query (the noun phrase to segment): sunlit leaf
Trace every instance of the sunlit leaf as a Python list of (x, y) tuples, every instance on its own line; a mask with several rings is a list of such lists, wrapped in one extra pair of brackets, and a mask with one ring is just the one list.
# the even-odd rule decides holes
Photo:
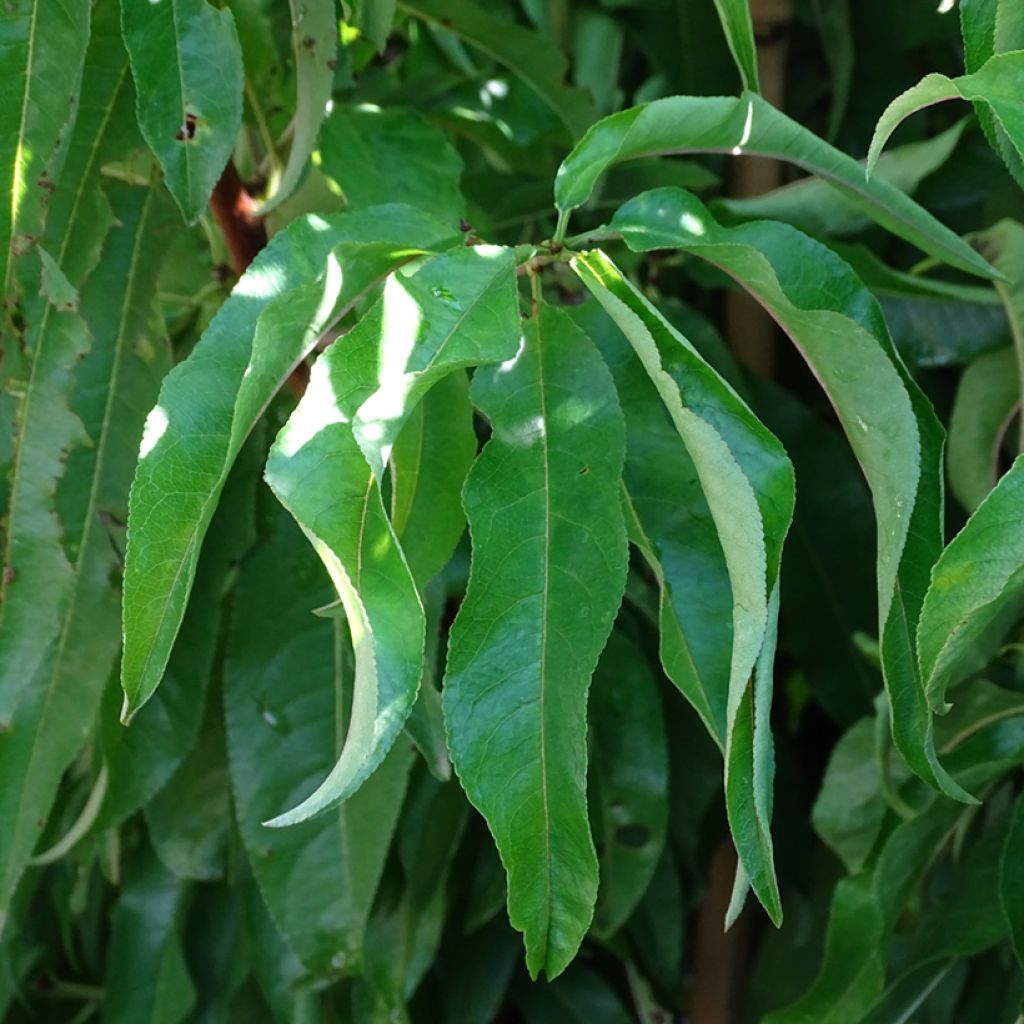
[(524, 934), (529, 972), (558, 976), (573, 957), (591, 921), (599, 872), (586, 813), (586, 695), (593, 669), (610, 630), (625, 580), (626, 538), (619, 509), (618, 482), (624, 451), (623, 421), (610, 377), (592, 344), (563, 313), (543, 304), (538, 314), (525, 322), (520, 353), (503, 365), (476, 371), (473, 400), (492, 424), (492, 436), (470, 474), (463, 496), (474, 548), (469, 588), (452, 629), (443, 697), (453, 763), (470, 798), (488, 821), (508, 873), (509, 921)]

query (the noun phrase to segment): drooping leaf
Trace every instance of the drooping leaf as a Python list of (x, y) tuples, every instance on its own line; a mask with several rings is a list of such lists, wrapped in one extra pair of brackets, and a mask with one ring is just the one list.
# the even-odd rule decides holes
[(231, 466), (254, 423), (294, 366), (312, 349), (322, 332), (360, 296), (404, 257), (444, 240), (446, 231), (423, 215), (400, 205), (329, 218), (310, 217), (295, 222), (273, 239), (252, 264), (188, 358), (170, 374), (149, 417), (132, 492), (125, 573), (123, 683), (127, 715), (134, 713), (152, 694), (159, 683), (183, 616), (202, 541)]
[(349, 209), (356, 210), (386, 202), (401, 202), (428, 212), (454, 230), (465, 212), (465, 201), (458, 190), (463, 162), (443, 132), (413, 111), (400, 109), (337, 108), (323, 124), (319, 149), (324, 173), (341, 187)]
[(348, 335), (317, 361), (309, 389), (271, 451), (265, 476), (279, 499), (297, 519), (324, 561), (347, 615), (355, 650), (356, 670), (354, 709), (346, 745), (331, 776), (301, 806), (275, 819), (275, 825), (292, 824), (347, 798), (378, 765), (413, 708), (423, 666), (425, 618), (415, 584), (383, 506), (379, 489), (392, 445), (414, 405), (437, 379), (471, 364), (496, 362), (514, 355), (519, 333), (512, 250), (481, 247), (460, 247), (389, 278), (381, 299)]
[[(6, 7), (0, 27), (0, 47), (4, 55), (5, 98), (0, 115), (0, 280), (0, 292), (7, 301), (14, 296), (14, 263), (42, 233), (47, 199), (60, 177), (62, 137), (73, 122), (81, 99), (80, 85), (89, 34), (91, 5), (89, 0), (73, 0), (60, 4), (39, 0), (16, 0)], [(7, 344), (12, 343), (10, 318), (11, 308), (5, 308), (2, 334)]]
[(227, 602), (233, 570), (256, 541), (256, 496), (266, 450), (265, 432), (257, 429), (246, 443), (230, 473), (208, 533), (181, 629), (169, 659), (164, 684), (133, 720), (131, 728), (125, 728), (118, 718), (124, 695), (118, 677), (109, 680), (100, 713), (100, 742), (110, 779), (96, 829), (112, 828), (146, 805), (163, 789), (196, 745), (206, 708), (210, 683), (218, 668), (218, 653), (226, 623)]
[(144, 138), (164, 169), (167, 185), (187, 222), (192, 223), (201, 215), (233, 149), (242, 119), (243, 69), (241, 51), (231, 10), (214, 8), (205, 0), (122, 0), (122, 27), (136, 86), (138, 122)]
[(618, 483), (624, 452), (622, 420), (611, 379), (592, 344), (564, 314), (546, 305), (526, 323), (519, 353), (501, 366), (476, 371), (473, 400), (490, 421), (494, 434), (469, 475), (463, 498), (472, 533), (473, 558), (468, 591), (452, 629), (443, 698), (452, 760), (470, 799), (488, 821), (507, 870), (509, 919), (524, 934), (529, 972), (557, 976), (573, 957), (592, 918), (598, 871), (586, 813), (586, 693), (596, 661), (609, 633), (625, 581), (626, 537), (619, 510)]
[(592, 727), (592, 785), (591, 804), (595, 809), (600, 882), (593, 929), (600, 936), (609, 937), (623, 925), (647, 889), (659, 861), (666, 836), (668, 768), (667, 744), (658, 689), (639, 649), (614, 631), (596, 669), (589, 702)]
[(571, 88), (564, 83), (566, 59), (548, 37), (493, 14), (485, 7), (468, 0), (400, 0), (399, 6), (410, 13), (447, 29), (504, 65), (524, 82), (556, 115), (565, 126), (571, 138), (579, 138), (592, 119), (590, 100), (582, 90)]
[(349, 5), (352, 11), (352, 23), (376, 48), (378, 52), (383, 52), (395, 18), (396, 4), (395, 0), (350, 0)]
[(812, 820), (815, 830), (840, 858), (850, 875), (857, 874), (865, 864), (878, 839), (887, 807), (875, 757), (875, 726), (871, 719), (863, 718), (841, 737), (833, 750), (823, 782), (812, 811)]
[(1018, 798), (1013, 810), (1010, 826), (1000, 860), (999, 893), (1004, 917), (1009, 929), (1012, 945), (1018, 961), (1024, 964), (1024, 799)]
[[(296, 77), (295, 126), (287, 161), (279, 179), (271, 182), (268, 198), (260, 207), (260, 213), (264, 214), (274, 209), (292, 194), (316, 145), (319, 132), (331, 97), (338, 43), (338, 25), (334, 0), (290, 0), (292, 38)], [(405, 201), (399, 195), (383, 196), (380, 201)]]
[(206, 720), (196, 745), (165, 786), (145, 808), (145, 817), (150, 840), (160, 861), (178, 878), (212, 881), (225, 876), (227, 864), (228, 833), (231, 811), (228, 789), (228, 771), (223, 720), (218, 692), (208, 704)]
[[(717, 199), (710, 206), (716, 214), (722, 210), (742, 219), (768, 218), (780, 220), (818, 237), (836, 238), (861, 232), (871, 225), (871, 218), (858, 203), (820, 177), (808, 177), (782, 186), (760, 196)], [(873, 173), (873, 178), (885, 181), (911, 196), (923, 180), (946, 163), (964, 134), (968, 119), (963, 119), (933, 138), (910, 143), (882, 154)]]
[(669, 97), (611, 115), (593, 126), (561, 165), (555, 184), (555, 201), (564, 225), (570, 212), (588, 199), (602, 173), (616, 162), (650, 155), (689, 152), (733, 152), (743, 155), (767, 156), (793, 163), (833, 185), (878, 223), (944, 262), (982, 277), (994, 277), (992, 268), (965, 243), (894, 186), (882, 181), (865, 180), (863, 168), (857, 161), (830, 146), (753, 93), (737, 98), (701, 97)]
[(116, 1024), (182, 1024), (195, 1005), (195, 990), (190, 980), (182, 943), (181, 930), (187, 884), (170, 873), (146, 847), (132, 858), (132, 869), (113, 911), (104, 1005), (104, 1019)]
[(465, 529), (465, 516), (461, 503), (462, 486), (478, 450), (467, 376), (455, 371), (438, 382), (416, 406), (395, 440), (389, 463), (392, 483), (391, 518), (414, 578), (421, 588), (446, 565)]
[(885, 110), (877, 123), (869, 150), (866, 167), (869, 176), (891, 134), (907, 117), (925, 107), (953, 99), (960, 99), (985, 104), (991, 113), (994, 124), (1003, 131), (1012, 149), (1013, 159), (1007, 163), (1011, 170), (1019, 167), (1024, 154), (1024, 105), (1019, 86), (1024, 70), (1024, 50), (995, 54), (973, 73), (953, 78), (937, 73), (928, 74), (918, 83), (897, 97)]
[[(876, 519), (879, 622), (884, 678), (893, 708), (892, 731), (899, 750), (920, 777), (957, 799), (970, 799), (938, 762), (934, 746), (932, 719), (915, 658), (915, 632), (929, 572), (941, 549), (942, 430), (929, 403), (896, 355), (877, 304), (846, 264), (829, 250), (786, 225), (759, 222), (726, 229), (717, 224), (697, 198), (678, 190), (656, 190), (623, 205), (612, 222), (632, 248), (641, 251), (672, 246), (696, 254), (730, 274), (762, 303), (790, 336), (823, 385), (871, 487)], [(803, 268), (828, 266), (828, 275), (807, 276)]]
[[(70, 400), (76, 377), (76, 364), (93, 343), (89, 325), (78, 310), (52, 305), (36, 294), (24, 297), (25, 344), (33, 354), (26, 380), (8, 380), (5, 387), (17, 403), (4, 528), (4, 570), (0, 586), (0, 721), (8, 725), (20, 697), (29, 685), (66, 617), (75, 586), (74, 552), (66, 534), (75, 530), (62, 522), (55, 495), (71, 448), (89, 443)], [(119, 120), (131, 117), (127, 61), (120, 44), (116, 11), (108, 3), (96, 14), (93, 39), (80, 86), (73, 84), (82, 113), (69, 144), (61, 188), (54, 191), (44, 248), (57, 270), (77, 293), (93, 270), (114, 217), (98, 182), (100, 164), (130, 143), (131, 133), (119, 128)], [(4, 375), (11, 375), (22, 342), (12, 339), (4, 347)], [(46, 4), (36, 31), (44, 31), (54, 9)], [(25, 116), (42, 116), (34, 106), (43, 101), (32, 93)], [(39, 259), (34, 252), (25, 261)]]
[(760, 92), (756, 48), (752, 21), (748, 0), (715, 0), (715, 4), (729, 47), (737, 66), (742, 81), (743, 89), (756, 93)]
[(155, 395), (158, 381), (168, 362), (159, 327), (154, 327), (151, 315), (168, 211), (159, 191), (110, 186), (110, 197), (119, 225), (110, 232), (102, 260), (81, 292), (81, 314), (93, 335), (90, 352), (79, 365), (76, 412), (92, 445), (76, 450), (64, 482), (66, 521), (76, 523), (74, 584), (58, 636), (48, 649), (15, 712), (10, 731), (0, 735), (0, 768), (6, 782), (0, 792), (0, 908), (6, 905), (42, 830), (62, 774), (84, 743), (118, 650), (118, 595), (111, 581), (120, 568), (110, 531), (126, 518), (127, 490), (145, 408)]
[(626, 1024), (632, 1019), (614, 990), (603, 977), (586, 967), (579, 966), (573, 968), (553, 984), (544, 982), (524, 983), (517, 987), (514, 998), (525, 1018), (533, 1024)]
[(930, 705), (937, 710), (944, 708), (947, 688), (986, 664), (1009, 629), (1024, 614), (1024, 456), (1019, 458), (975, 511), (965, 527), (948, 546), (933, 569), (931, 583), (924, 600), (917, 635), (922, 672)]
[[(726, 756), (726, 803), (743, 870), (773, 920), (782, 920), (774, 869), (770, 828), (773, 761), (769, 715), (771, 672), (764, 676), (774, 654), (773, 606), (777, 605), (778, 572), (782, 546), (793, 512), (793, 471), (780, 445), (727, 385), (599, 250), (577, 256), (572, 266), (630, 342), (650, 378), (694, 467), (687, 478), (691, 489), (699, 482), (721, 551), (706, 534), (694, 542), (695, 551), (687, 551), (685, 541), (676, 541), (685, 561), (718, 571), (717, 593), (727, 584), (731, 590), (731, 654), (723, 660), (728, 634), (717, 629), (710, 655), (717, 659), (713, 669), (686, 660), (690, 632), (704, 612), (687, 609), (682, 589), (693, 576), (681, 572), (673, 602), (682, 606), (672, 619), (662, 618), (678, 635), (661, 648), (672, 652), (675, 664), (665, 663), (677, 684), (696, 708)], [(630, 531), (648, 559), (660, 563), (659, 575), (665, 578), (665, 527), (677, 509), (650, 517), (658, 536), (645, 537), (645, 522), (639, 519)], [(754, 676), (770, 685), (760, 701), (755, 692)], [(676, 500), (702, 510), (694, 493)], [(755, 669), (763, 655), (768, 663)]]
[(408, 749), (396, 749), (358, 793), (331, 813), (289, 829), (266, 829), (260, 822), (299, 799), (328, 772), (336, 760), (351, 699), (351, 656), (341, 641), (342, 622), (312, 615), (311, 610), (330, 601), (332, 594), (317, 557), (282, 509), (275, 512), (268, 540), (244, 563), (236, 590), (224, 672), (224, 693), (232, 782), (239, 832), (265, 904), (285, 939), (310, 971), (357, 970), (362, 957), (364, 930), (404, 795), (410, 760)]
[(1021, 391), (1016, 354), (1010, 347), (985, 353), (969, 365), (960, 380), (950, 421), (947, 454), (947, 466), (952, 492), (970, 513), (977, 508), (995, 485), (998, 478), (1000, 454), (1010, 421), (1020, 402)]

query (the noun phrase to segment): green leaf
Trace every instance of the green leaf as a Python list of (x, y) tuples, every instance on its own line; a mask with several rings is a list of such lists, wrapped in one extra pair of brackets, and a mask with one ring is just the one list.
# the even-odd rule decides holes
[(531, 985), (521, 984), (515, 994), (515, 1001), (526, 1019), (533, 1024), (627, 1024), (633, 1019), (622, 1004), (616, 992), (602, 976), (585, 967), (575, 966), (553, 984), (535, 982)]
[(412, 110), (338, 107), (323, 124), (319, 147), (323, 172), (341, 188), (350, 209), (356, 210), (386, 202), (401, 202), (428, 212), (454, 230), (467, 207), (458, 189), (463, 161), (444, 133)]
[(224, 729), (219, 693), (215, 693), (207, 708), (206, 720), (197, 744), (166, 785), (145, 808), (145, 818), (150, 840), (159, 859), (176, 877), (209, 881), (224, 877), (227, 865), (228, 829), (231, 813)]
[[(87, 0), (74, 0), (56, 4), (47, 0), (16, 0), (6, 6), (0, 28), (0, 48), (4, 55), (4, 100), (0, 114), (0, 165), (3, 183), (0, 187), (0, 292), (7, 300), (13, 297), (14, 263), (42, 233), (47, 199), (60, 177), (63, 138), (72, 123), (81, 98), (80, 85), (89, 34), (91, 3)], [(3, 334), (7, 343), (14, 341), (9, 335), (9, 307), (4, 313)]]
[(610, 376), (590, 342), (562, 312), (543, 304), (538, 315), (525, 322), (520, 352), (502, 366), (476, 371), (473, 400), (490, 422), (494, 433), (468, 477), (463, 497), (472, 535), (473, 557), (468, 590), (452, 629), (443, 697), (452, 761), (471, 801), (488, 821), (507, 871), (509, 919), (524, 934), (530, 975), (558, 976), (571, 961), (589, 925), (597, 889), (598, 868), (589, 829), (586, 799), (586, 695), (591, 675), (609, 633), (626, 580), (626, 538), (619, 508), (618, 482), (625, 450), (622, 419)]
[(753, 27), (748, 0), (715, 0), (715, 5), (731, 52), (740, 74), (744, 90), (749, 90), (754, 93), (760, 93), (757, 58)]
[[(871, 219), (862, 206), (821, 177), (807, 177), (754, 197), (716, 199), (710, 206), (717, 216), (720, 211), (745, 220), (763, 218), (781, 220), (817, 237), (834, 238), (858, 233), (871, 226)], [(968, 122), (966, 118), (932, 138), (907, 144), (882, 154), (873, 173), (873, 179), (883, 180), (909, 195), (913, 195), (923, 180), (944, 165), (958, 145)]]
[(116, 1024), (181, 1024), (189, 1015), (195, 1004), (196, 993), (189, 976), (182, 943), (181, 924), (187, 885), (169, 873), (147, 847), (135, 852), (129, 874), (112, 914), (111, 932), (104, 1000), (104, 1020)]
[[(929, 403), (896, 355), (877, 304), (847, 265), (831, 251), (786, 225), (759, 222), (726, 229), (717, 224), (697, 198), (679, 190), (656, 190), (623, 205), (611, 224), (634, 250), (677, 247), (704, 258), (733, 277), (766, 307), (799, 349), (826, 391), (871, 488), (876, 520), (879, 621), (884, 678), (893, 708), (892, 725), (896, 745), (917, 775), (956, 799), (971, 799), (940, 765), (935, 751), (931, 716), (915, 659), (915, 630), (930, 568), (941, 549), (942, 430)], [(809, 277), (804, 269), (814, 264), (823, 272)]]
[(1011, 822), (1000, 860), (999, 892), (1003, 915), (1009, 929), (1012, 946), (1018, 960), (1024, 965), (1024, 798), (1018, 797), (1013, 809)]
[(425, 621), (415, 584), (382, 504), (379, 488), (392, 445), (412, 408), (437, 379), (468, 366), (513, 357), (519, 336), (513, 251), (488, 247), (460, 247), (389, 278), (382, 298), (349, 334), (317, 361), (308, 390), (271, 451), (265, 476), (277, 496), (302, 526), (328, 569), (351, 627), (356, 661), (355, 708), (347, 742), (336, 767), (320, 789), (297, 808), (274, 820), (275, 825), (294, 823), (340, 801), (355, 791), (384, 756), (411, 710), (422, 673)]
[(136, 86), (138, 123), (145, 139), (164, 170), (167, 184), (187, 222), (195, 222), (203, 211), (235, 145), (242, 118), (243, 69), (241, 51), (231, 10), (213, 8), (206, 0), (122, 0), (122, 28)]
[(42, 830), (62, 774), (79, 751), (91, 725), (118, 648), (118, 595), (113, 584), (120, 567), (110, 529), (126, 518), (127, 491), (144, 411), (169, 360), (151, 316), (158, 268), (164, 250), (168, 205), (158, 190), (110, 186), (110, 197), (119, 225), (111, 231), (100, 263), (81, 292), (81, 315), (93, 338), (90, 352), (78, 366), (75, 411), (91, 444), (73, 452), (62, 488), (66, 524), (74, 524), (73, 583), (58, 634), (48, 648), (14, 714), (9, 732), (0, 734), (0, 767), (5, 783), (0, 792), (0, 908), (5, 907)]
[(224, 693), (232, 784), (239, 832), (266, 906), (285, 940), (310, 971), (357, 970), (362, 958), (364, 930), (405, 793), (410, 759), (408, 748), (396, 748), (361, 790), (335, 811), (290, 829), (268, 829), (259, 824), (284, 806), (293, 804), (328, 772), (336, 759), (351, 701), (352, 657), (342, 640), (343, 622), (315, 616), (309, 610), (333, 596), (317, 557), (283, 509), (274, 511), (267, 541), (243, 564), (236, 589), (224, 670)]
[(125, 573), (123, 682), (126, 716), (135, 712), (157, 688), (182, 620), (201, 544), (229, 471), (249, 431), (294, 366), (311, 350), (324, 331), (398, 262), (445, 239), (445, 230), (422, 214), (400, 205), (325, 219), (310, 217), (294, 222), (259, 254), (211, 323), (190, 356), (167, 377), (155, 409), (150, 413), (132, 492)]
[[(672, 601), (684, 606), (670, 626), (680, 635), (661, 647), (673, 651), (674, 680), (698, 711), (726, 756), (726, 802), (740, 860), (759, 898), (776, 923), (782, 916), (774, 870), (770, 826), (773, 759), (768, 719), (771, 692), (757, 694), (752, 676), (762, 655), (770, 661), (775, 649), (771, 606), (777, 603), (778, 570), (783, 541), (791, 519), (794, 499), (792, 469), (780, 445), (734, 393), (600, 251), (575, 256), (573, 268), (631, 343), (659, 395), (694, 467), (687, 478), (692, 488), (698, 481), (718, 538), (727, 578), (716, 583), (731, 587), (732, 655), (722, 664), (727, 635), (715, 635), (719, 669), (724, 666), (726, 675), (710, 676), (703, 665), (686, 665), (684, 654), (703, 608), (695, 614), (686, 608), (683, 588), (692, 578), (692, 570), (671, 581), (669, 587), (680, 587)], [(636, 543), (661, 563), (660, 575), (666, 578), (665, 534), (646, 537), (642, 520), (630, 527)], [(695, 552), (686, 551), (685, 542), (675, 542), (692, 567), (699, 560), (721, 572), (721, 563), (705, 528), (704, 536), (694, 541)], [(650, 522), (662, 530), (668, 524), (664, 511)], [(758, 667), (757, 679), (770, 684), (771, 676)]]
[(579, 138), (592, 119), (592, 104), (584, 92), (564, 84), (567, 65), (563, 55), (548, 37), (490, 13), (487, 8), (467, 0), (400, 0), (399, 6), (409, 13), (445, 28), (505, 66), (525, 83), (556, 115), (565, 126), (571, 138)]
[[(259, 214), (265, 214), (277, 207), (293, 193), (316, 145), (318, 136), (332, 93), (338, 43), (338, 27), (334, 0), (289, 0), (296, 82), (295, 126), (287, 161), (279, 179), (271, 182), (267, 199), (260, 205)], [(404, 201), (400, 196), (383, 196), (380, 201)]]
[(590, 717), (592, 725), (591, 806), (597, 809), (596, 826), (600, 881), (593, 928), (597, 936), (611, 936), (629, 917), (649, 885), (663, 850), (667, 826), (668, 753), (659, 692), (642, 653), (619, 633), (614, 631), (596, 669), (590, 697)]
[(742, 155), (766, 156), (790, 162), (828, 181), (880, 225), (948, 264), (986, 278), (995, 277), (994, 270), (965, 243), (894, 186), (882, 181), (865, 180), (863, 167), (787, 117), (758, 96), (749, 93), (739, 98), (701, 97), (669, 97), (611, 115), (593, 126), (561, 165), (555, 184), (555, 201), (564, 225), (571, 210), (586, 202), (603, 172), (619, 161), (660, 154), (688, 152), (733, 152)]
[(461, 502), (462, 487), (478, 451), (468, 379), (464, 373), (454, 372), (438, 382), (415, 407), (395, 440), (389, 463), (392, 484), (391, 519), (413, 576), (421, 590), (448, 562), (465, 529), (465, 516)]
[(839, 857), (850, 874), (855, 874), (863, 868), (879, 837), (887, 807), (875, 758), (875, 725), (873, 719), (865, 718), (858, 722), (841, 737), (832, 752), (822, 785), (812, 810), (812, 820), (815, 830)]
[(1013, 170), (1024, 157), (1024, 105), (1019, 86), (1024, 70), (1024, 50), (993, 55), (976, 72), (952, 79), (942, 74), (931, 73), (891, 102), (878, 120), (870, 146), (866, 166), (869, 176), (891, 134), (907, 117), (925, 107), (953, 99), (961, 99), (985, 104), (998, 127), (1002, 129), (1013, 148), (1013, 160), (1007, 163)]
[(378, 53), (383, 52), (394, 22), (396, 6), (395, 0), (348, 0), (352, 11), (352, 23), (360, 32), (367, 39), (374, 45)]
[(973, 514), (967, 524), (945, 550), (933, 569), (931, 583), (924, 601), (917, 632), (922, 671), (930, 704), (938, 711), (944, 708), (947, 688), (986, 665), (1010, 627), (1016, 623), (1024, 610), (1024, 456), (1019, 457)]
[(999, 462), (1008, 427), (1020, 403), (1021, 391), (1016, 354), (1010, 347), (983, 354), (970, 364), (960, 379), (950, 421), (947, 455), (947, 466), (951, 489), (963, 506), (970, 512), (977, 508), (995, 485), (998, 478)]
[[(93, 344), (89, 325), (76, 309), (58, 308), (37, 295), (25, 298), (26, 331), (23, 342), (33, 354), (27, 380), (7, 380), (6, 389), (16, 400), (14, 447), (6, 477), (9, 484), (4, 517), (4, 571), (0, 586), (0, 721), (8, 725), (18, 701), (32, 680), (67, 616), (75, 584), (74, 554), (67, 543), (55, 492), (65, 472), (67, 452), (88, 442), (80, 419), (70, 404), (78, 361)], [(68, 147), (62, 186), (54, 194), (45, 241), (56, 270), (76, 292), (94, 268), (113, 219), (109, 204), (98, 184), (100, 165), (125, 144), (125, 132), (116, 126), (119, 119), (130, 118), (130, 85), (116, 21), (108, 5), (98, 15), (78, 97), (83, 112)], [(10, 375), (22, 343), (11, 340), (4, 357), (6, 375)], [(46, 20), (51, 7), (39, 13)]]

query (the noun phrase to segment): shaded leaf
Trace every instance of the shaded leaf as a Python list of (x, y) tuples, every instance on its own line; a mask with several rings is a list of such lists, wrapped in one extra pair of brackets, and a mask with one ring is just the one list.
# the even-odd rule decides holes
[[(573, 268), (630, 341), (660, 397), (695, 469), (688, 479), (702, 491), (718, 537), (731, 592), (732, 648), (724, 677), (704, 676), (705, 669), (679, 658), (674, 679), (699, 712), (726, 756), (726, 805), (743, 869), (773, 921), (781, 919), (770, 832), (773, 757), (769, 721), (779, 563), (782, 545), (793, 512), (793, 471), (780, 445), (733, 392), (599, 250), (574, 257)], [(693, 618), (685, 608), (671, 624), (681, 635), (671, 647), (684, 652)], [(630, 529), (643, 551), (656, 551), (663, 538), (646, 539), (642, 520)], [(721, 563), (706, 536), (696, 554), (720, 570)], [(722, 659), (724, 635), (715, 634), (715, 654)]]
[(595, 809), (600, 881), (593, 928), (598, 936), (609, 937), (623, 925), (647, 889), (659, 861), (665, 840), (667, 817), (668, 757), (659, 692), (640, 650), (614, 631), (595, 671), (589, 705), (592, 728), (591, 806)]
[(1006, 348), (980, 356), (969, 365), (960, 380), (950, 422), (947, 455), (947, 468), (952, 491), (969, 513), (978, 507), (994, 486), (998, 478), (1001, 451), (1010, 421), (1020, 402), (1021, 392), (1016, 355), (1012, 349)]
[(938, 559), (922, 609), (917, 637), (923, 675), (930, 705), (938, 711), (944, 708), (947, 688), (986, 665), (1010, 627), (1014, 625), (1024, 611), (1024, 457), (1019, 457)]
[(414, 111), (398, 109), (383, 110), (364, 108), (337, 108), (323, 124), (319, 149), (324, 173), (340, 187), (349, 208), (356, 210), (386, 202), (401, 202), (428, 212), (454, 230), (465, 211), (465, 202), (458, 191), (463, 162), (444, 133)]
[(187, 884), (171, 875), (151, 852), (144, 848), (132, 857), (132, 869), (113, 911), (104, 1005), (104, 1020), (116, 1024), (179, 1024), (187, 1018), (195, 1004), (195, 990), (189, 977), (182, 943), (181, 924)]
[(580, 137), (592, 119), (591, 104), (585, 93), (564, 84), (566, 65), (565, 58), (551, 40), (545, 36), (490, 13), (486, 7), (479, 6), (470, 0), (399, 0), (401, 8), (432, 23), (444, 27), (505, 66), (522, 80), (558, 117), (565, 126), (571, 138)]
[[(322, 122), (331, 99), (338, 43), (338, 27), (334, 0), (290, 0), (292, 38), (296, 78), (295, 127), (286, 164), (279, 179), (271, 182), (268, 197), (258, 211), (264, 214), (274, 209), (292, 194), (316, 145)], [(381, 201), (404, 201), (403, 196), (382, 196)]]
[(756, 48), (752, 20), (748, 0), (715, 0), (715, 4), (730, 49), (741, 77), (743, 88), (756, 93), (760, 92)]
[(463, 496), (474, 547), (469, 587), (451, 632), (443, 698), (452, 759), (467, 794), (489, 822), (508, 874), (510, 922), (525, 935), (528, 968), (534, 977), (542, 968), (553, 978), (567, 967), (590, 923), (597, 886), (597, 863), (589, 830), (586, 801), (586, 693), (594, 666), (610, 631), (626, 576), (626, 539), (620, 516), (617, 490), (624, 450), (622, 420), (611, 379), (594, 347), (563, 313), (543, 304), (538, 315), (526, 321), (519, 354), (497, 368), (476, 371), (473, 400), (492, 423), (493, 434), (469, 476)]
[[(915, 631), (929, 571), (941, 548), (942, 430), (929, 403), (896, 355), (877, 304), (847, 265), (827, 249), (788, 226), (765, 221), (729, 228), (719, 226), (695, 197), (679, 190), (659, 190), (642, 195), (621, 208), (612, 222), (632, 248), (642, 251), (673, 246), (696, 254), (732, 275), (764, 305), (795, 343), (827, 393), (872, 490), (876, 518), (879, 625), (884, 678), (893, 708), (892, 727), (897, 747), (917, 774), (956, 799), (971, 799), (940, 765), (935, 751), (931, 716), (915, 659)], [(829, 271), (808, 277), (803, 268), (813, 265)]]
[(1009, 929), (1012, 945), (1018, 961), (1024, 963), (1024, 805), (1024, 798), (1018, 797), (1013, 810), (1010, 826), (1000, 860), (999, 894), (1004, 918)]
[(344, 623), (312, 615), (311, 608), (328, 602), (333, 594), (314, 552), (282, 509), (272, 516), (270, 536), (242, 566), (235, 596), (224, 670), (224, 695), (232, 782), (239, 832), (266, 906), (289, 946), (312, 972), (358, 969), (362, 956), (364, 929), (403, 799), (410, 760), (408, 749), (396, 749), (357, 794), (331, 813), (289, 829), (266, 829), (260, 822), (299, 799), (328, 772), (336, 759), (351, 704), (352, 659), (341, 638)]

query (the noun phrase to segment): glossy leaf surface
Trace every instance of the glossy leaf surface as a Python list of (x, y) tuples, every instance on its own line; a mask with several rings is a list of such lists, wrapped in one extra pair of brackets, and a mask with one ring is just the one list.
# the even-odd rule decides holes
[(619, 510), (618, 481), (624, 455), (624, 430), (612, 381), (592, 344), (564, 314), (544, 304), (525, 324), (519, 353), (501, 366), (476, 371), (472, 399), (491, 423), (493, 434), (470, 474), (463, 497), (471, 532), (473, 556), (469, 588), (451, 632), (443, 698), (452, 760), (469, 798), (488, 821), (508, 872), (509, 921), (524, 934), (529, 972), (554, 977), (567, 967), (591, 921), (599, 872), (586, 815), (586, 695), (592, 672), (609, 633), (626, 578), (626, 537)]
[(555, 184), (555, 203), (563, 217), (587, 200), (601, 175), (616, 162), (644, 156), (690, 152), (726, 152), (771, 157), (794, 164), (828, 181), (878, 223), (944, 262), (982, 277), (994, 277), (993, 271), (970, 247), (898, 189), (884, 181), (865, 180), (863, 166), (810, 133), (756, 95), (747, 94), (739, 98), (699, 97), (670, 97), (612, 115), (594, 125), (561, 165)]

